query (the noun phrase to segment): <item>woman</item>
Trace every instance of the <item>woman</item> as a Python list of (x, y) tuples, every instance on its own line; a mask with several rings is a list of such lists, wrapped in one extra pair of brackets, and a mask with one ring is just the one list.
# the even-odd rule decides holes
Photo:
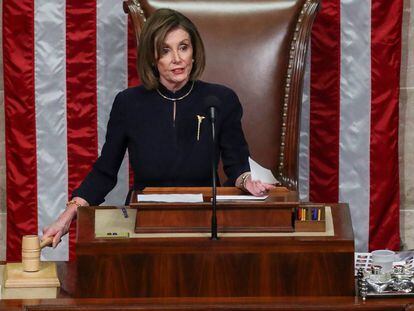
[(74, 191), (72, 199), (67, 204), (67, 208), (53, 224), (44, 229), (44, 238), (53, 236), (53, 247), (58, 244), (62, 235), (67, 234), (71, 221), (75, 218), (78, 206), (101, 205), (107, 193), (116, 185), (118, 171), (127, 148), (131, 165), (134, 171), (134, 189), (141, 189), (148, 186), (211, 186), (211, 128), (206, 119), (207, 113), (203, 99), (214, 95), (221, 103), (216, 125), (218, 149), (215, 158), (221, 157), (228, 180), (225, 185), (234, 185), (254, 195), (263, 195), (271, 189), (273, 185), (251, 180), (248, 161), (249, 152), (241, 126), (242, 108), (236, 94), (230, 88), (197, 80), (202, 74), (205, 64), (205, 55), (203, 43), (197, 30), (193, 23), (181, 13), (168, 9), (159, 9), (146, 22), (141, 33), (138, 63), (138, 69), (143, 85), (122, 91), (116, 96), (111, 112), (107, 130), (106, 141), (100, 156), (79, 188)]

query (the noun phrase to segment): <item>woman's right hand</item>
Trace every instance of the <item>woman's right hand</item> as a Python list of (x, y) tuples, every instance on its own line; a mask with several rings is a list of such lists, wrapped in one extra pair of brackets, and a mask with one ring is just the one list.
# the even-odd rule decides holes
[(54, 249), (60, 242), (62, 236), (68, 233), (72, 220), (76, 217), (77, 211), (78, 206), (86, 206), (89, 204), (81, 198), (77, 197), (70, 201), (66, 209), (58, 218), (58, 219), (48, 226), (43, 229), (43, 235), (42, 240), (43, 240), (49, 237), (53, 237), (52, 245)]

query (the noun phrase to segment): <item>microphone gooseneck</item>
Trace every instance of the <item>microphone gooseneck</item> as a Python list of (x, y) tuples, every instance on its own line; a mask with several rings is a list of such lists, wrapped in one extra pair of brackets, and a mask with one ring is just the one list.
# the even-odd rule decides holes
[(212, 167), (212, 207), (211, 230), (211, 240), (218, 240), (217, 216), (216, 212), (217, 208), (217, 187), (216, 182), (217, 178), (216, 165), (216, 144), (215, 125), (218, 109), (220, 106), (220, 101), (217, 97), (213, 96), (209, 96), (204, 99), (204, 103), (205, 107), (208, 111), (209, 118), (211, 122), (212, 144), (212, 159), (211, 163)]

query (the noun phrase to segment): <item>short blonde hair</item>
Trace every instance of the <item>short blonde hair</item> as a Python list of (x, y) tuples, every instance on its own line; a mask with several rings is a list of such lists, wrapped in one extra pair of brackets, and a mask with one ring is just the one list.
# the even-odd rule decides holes
[(180, 28), (186, 31), (190, 37), (193, 50), (193, 58), (194, 60), (192, 70), (190, 74), (190, 80), (195, 80), (199, 78), (204, 71), (205, 63), (205, 51), (203, 42), (195, 25), (185, 16), (177, 11), (169, 9), (158, 9), (148, 18), (143, 27), (140, 37), (138, 55), (138, 72), (141, 80), (146, 89), (156, 89), (159, 85), (159, 76), (156, 64), (157, 62), (156, 55), (162, 55), (162, 46), (168, 33), (174, 29)]

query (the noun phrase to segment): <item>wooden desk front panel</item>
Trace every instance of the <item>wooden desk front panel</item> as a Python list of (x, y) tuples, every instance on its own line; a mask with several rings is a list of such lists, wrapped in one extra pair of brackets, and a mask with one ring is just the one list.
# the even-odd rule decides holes
[(114, 240), (94, 239), (94, 208), (84, 208), (80, 211), (78, 221), (77, 262), (78, 287), (75, 296), (80, 297), (252, 297), (279, 296), (354, 296), (353, 258), (354, 252), (352, 231), (349, 232), (350, 219), (347, 205), (336, 205), (331, 208), (334, 216), (335, 237), (224, 238), (218, 241), (201, 238), (133, 239)]
[[(175, 253), (165, 254), (126, 254), (79, 256), (78, 263), (81, 270), (78, 274), (79, 278), (79, 291), (76, 296), (81, 297), (228, 297), (312, 295), (354, 295), (352, 269), (343, 262), (353, 260), (352, 255), (346, 255), (338, 253), (280, 253), (260, 254), (256, 253), (238, 254), (179, 254)], [(345, 274), (349, 274), (352, 278), (344, 279)]]

